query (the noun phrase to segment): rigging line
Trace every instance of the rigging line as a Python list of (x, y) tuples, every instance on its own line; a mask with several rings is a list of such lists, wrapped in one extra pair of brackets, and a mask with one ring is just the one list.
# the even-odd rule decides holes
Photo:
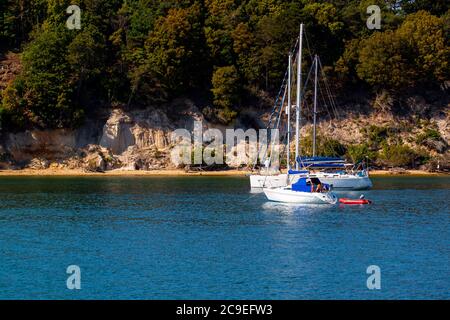
[[(279, 128), (279, 125), (283, 111), (283, 108), (286, 96), (287, 90), (286, 82), (287, 79), (285, 78), (282, 85), (281, 89), (284, 87), (285, 90), (283, 96), (282, 100), (280, 105), (278, 107), (278, 104), (275, 106), (268, 124), (267, 129), (271, 129), (270, 126), (272, 122), (274, 114), (278, 114), (276, 118), (277, 119), (277, 124), (276, 128)], [(264, 154), (262, 158), (264, 158), (267, 156), (267, 152), (268, 148), (266, 148)], [(262, 148), (260, 145), (258, 153), (258, 157), (261, 152)], [(253, 166), (253, 170), (255, 169), (258, 161), (255, 161), (254, 165)], [(291, 83), (292, 85), (294, 78), (293, 80), (292, 78)], [(279, 96), (277, 100), (278, 101), (280, 96)], [(272, 149), (273, 151), (273, 147), (272, 145)]]
[[(283, 88), (285, 88), (285, 92), (283, 96), (283, 101), (280, 106), (280, 107), (282, 111), (282, 106), (283, 106), (287, 88), (286, 89), (286, 84), (288, 76), (288, 69), (285, 73), (282, 83), (282, 84), (279, 91), (273, 108), (270, 116), (269, 119), (266, 129), (270, 129), (274, 115), (278, 109), (278, 104)], [(291, 52), (295, 53), (297, 50), (298, 45), (299, 47), (299, 39), (297, 39), (295, 44)], [(255, 169), (258, 161), (257, 162), (258, 158), (254, 163), (253, 167), (253, 171)], [(259, 154), (261, 151), (262, 146), (261, 145), (258, 152), (258, 156), (259, 158)], [(295, 65), (296, 60), (295, 58), (294, 63)], [(266, 150), (267, 152), (267, 147)]]
[(311, 65), (310, 69), (307, 76), (306, 81), (305, 81), (302, 93), (302, 97), (304, 97), (306, 92), (307, 86), (307, 85), (309, 81), (310, 80), (314, 65)]
[(327, 84), (324, 80), (322, 80), (323, 84), (324, 84), (328, 99), (334, 115), (337, 119), (338, 117), (338, 115), (336, 103), (333, 99), (331, 91)]
[[(312, 52), (309, 42), (308, 35), (306, 31), (306, 29), (304, 33), (305, 37), (307, 46), (309, 55), (312, 62), (313, 61), (314, 61)], [(314, 49), (314, 53), (315, 51), (316, 53), (315, 48), (312, 48)]]
[[(283, 111), (283, 107), (284, 105), (287, 92), (287, 88), (286, 87), (283, 97), (282, 102), (280, 105), (280, 110), (277, 117), (277, 127), (275, 128), (279, 128), (280, 119), (281, 119)], [(271, 163), (272, 159), (273, 152), (274, 146), (274, 144), (272, 144), (270, 152), (270, 156), (269, 160)], [(268, 148), (266, 148), (265, 153), (263, 158), (265, 158), (267, 154)], [(270, 137), (272, 141), (272, 136), (270, 136)], [(278, 132), (278, 137), (279, 135), (279, 130)]]
[[(337, 119), (336, 103), (332, 100), (332, 95), (330, 90), (327, 85), (327, 84), (324, 79), (326, 79), (326, 76), (322, 65), (320, 60), (320, 56), (318, 56), (319, 66), (321, 73), (321, 79), (324, 84), (325, 90), (325, 92), (329, 101), (332, 112)], [(320, 80), (319, 82), (319, 87), (320, 85)], [(331, 120), (331, 116), (330, 114), (330, 118)]]
[[(282, 100), (277, 117), (277, 127), (275, 127), (279, 130), (276, 132), (275, 136), (278, 136), (278, 140), (279, 140), (280, 132), (279, 127), (281, 118), (283, 114), (283, 109), (287, 93), (288, 87), (285, 87), (285, 89)], [(272, 162), (273, 155), (273, 151), (275, 146), (275, 142), (273, 142), (273, 143), (271, 143), (271, 147), (269, 161), (269, 167)], [(264, 179), (263, 185), (264, 187), (268, 176), (269, 175), (266, 175)], [(263, 158), (265, 158), (267, 154), (268, 148), (267, 146)], [(272, 136), (270, 133), (270, 138), (272, 142)], [(269, 169), (268, 167), (267, 170)]]
[[(281, 99), (281, 104), (277, 107), (276, 112), (277, 115), (275, 119), (276, 119), (277, 124), (275, 128), (273, 128), (274, 129), (275, 129), (279, 127), (280, 118), (281, 118), (283, 112), (283, 108), (287, 92), (287, 88), (285, 85), (285, 88), (282, 100)], [(267, 155), (268, 148), (266, 148), (264, 154), (262, 158), (265, 158)], [(270, 140), (272, 138), (271, 136), (271, 132), (269, 132), (268, 137), (270, 136)], [(261, 152), (261, 150), (262, 146), (260, 146), (260, 149), (258, 155), (258, 157)], [(266, 128), (268, 129), (266, 130), (271, 130), (272, 128)]]
[[(332, 92), (331, 89), (331, 85), (329, 85), (328, 80), (324, 71), (324, 69), (322, 65), (322, 63), (320, 59), (320, 56), (319, 59), (319, 63), (321, 70), (321, 71), (323, 74), (324, 80), (327, 85), (327, 86), (330, 90), (330, 92)], [(334, 101), (336, 106), (337, 106), (337, 102), (335, 98), (335, 95), (331, 94), (333, 95), (331, 95)]]
[(309, 103), (305, 100), (304, 99), (304, 104), (308, 112), (308, 115), (304, 116), (306, 115), (302, 115), (306, 118), (307, 118), (308, 121), (313, 119), (311, 117), (309, 114), (313, 113), (311, 112), (312, 108), (311, 110)]
[[(310, 68), (307, 79), (304, 86), (302, 96), (305, 96), (308, 82), (310, 81), (313, 70), (315, 66), (314, 63), (313, 63)], [(332, 117), (330, 111), (323, 95), (323, 90), (321, 86), (320, 87), (320, 82), (318, 82), (320, 90), (319, 90), (322, 95), (322, 100), (324, 101), (324, 105), (326, 108), (328, 114), (329, 114), (331, 120)], [(312, 114), (311, 108), (310, 108), (308, 103), (307, 103), (306, 99), (303, 99), (303, 101), (305, 105), (308, 110), (307, 111)]]
[[(286, 83), (288, 80), (288, 67), (285, 73), (282, 84), (278, 93), (274, 108), (272, 114), (273, 115), (276, 108), (283, 89), (286, 85)], [(299, 44), (299, 39), (297, 39), (294, 49), (290, 52), (294, 54), (295, 54), (297, 48)], [(297, 61), (297, 56), (295, 55), (296, 58), (294, 59), (293, 63), (294, 65)], [(293, 78), (291, 81), (291, 84), (293, 84), (294, 80)], [(273, 119), (271, 118), (269, 121), (270, 121)]]
[(326, 91), (327, 89), (327, 94), (330, 101), (331, 107), (334, 114), (335, 118), (338, 118), (338, 114), (336, 102), (334, 101), (333, 96), (329, 87), (326, 81), (323, 81), (325, 86)]
[[(332, 109), (332, 111), (336, 118), (338, 117), (337, 109), (336, 104), (332, 101), (331, 100), (329, 90), (329, 88), (325, 88), (328, 89), (328, 94), (330, 102), (330, 106)], [(311, 60), (313, 60), (313, 58), (310, 45), (308, 36), (306, 32), (305, 33), (305, 37)], [(319, 64), (319, 68), (320, 66), (322, 76), (326, 79), (326, 77), (324, 73), (322, 64), (320, 58), (320, 56), (318, 56)], [(323, 96), (324, 94), (325, 93), (321, 92), (323, 100), (324, 100), (324, 105), (327, 109), (327, 111), (331, 120), (331, 114), (329, 109), (327, 103), (325, 103), (325, 100)], [(319, 88), (320, 86), (320, 80), (319, 83)], [(321, 88), (320, 91), (323, 91)]]
[(331, 101), (332, 99), (335, 114), (336, 118), (339, 118), (339, 114), (337, 104), (337, 102), (334, 95), (332, 94), (331, 89), (324, 71), (323, 68), (320, 58), (319, 56), (319, 64), (324, 81), (326, 87), (329, 93), (330, 99)]
[[(328, 97), (330, 101), (330, 105), (335, 116), (337, 118), (339, 117), (339, 113), (337, 111), (337, 104), (333, 97), (331, 93), (331, 91), (328, 85), (321, 61), (319, 56), (319, 64), (321, 71), (322, 75), (325, 80), (323, 80), (327, 91)], [(307, 32), (305, 32), (305, 36), (306, 42), (311, 60), (313, 60), (312, 52), (311, 49)]]
[[(277, 131), (278, 137), (279, 140), (280, 138), (280, 122), (282, 117), (284, 104), (287, 90), (286, 89), (283, 99), (283, 104), (282, 102), (281, 112), (279, 114), (277, 123), (278, 133)], [(272, 156), (273, 152), (274, 144), (272, 144), (271, 154), (270, 159), (271, 162), (272, 160)]]
[(325, 99), (321, 83), (322, 82), (318, 81), (319, 90), (319, 94), (322, 99), (323, 103), (324, 106), (330, 118), (330, 122), (333, 118), (330, 111), (329, 107)]
[[(282, 84), (279, 91), (273, 108), (271, 113), (269, 117), (268, 123), (266, 127), (266, 129), (269, 129), (271, 125), (273, 119), (274, 113), (275, 115), (277, 108), (278, 110), (278, 104), (281, 94), (282, 91), (286, 86), (287, 77), (288, 73), (288, 69), (285, 74), (283, 79)], [(256, 159), (252, 169), (253, 170), (255, 169), (258, 161), (258, 159)], [(262, 146), (260, 146), (258, 152), (258, 158), (261, 151), (262, 147)]]
[[(312, 54), (312, 50), (311, 50), (308, 38), (307, 32), (305, 30), (305, 37), (308, 49), (308, 51), (311, 61), (311, 67), (309, 72), (307, 81), (308, 81), (309, 78), (315, 63), (315, 60)], [(305, 83), (304, 90), (303, 94), (305, 94), (307, 82), (306, 82)]]
[[(318, 81), (318, 83), (320, 90), (320, 94), (324, 103), (324, 105), (326, 108), (328, 114), (329, 114), (330, 120), (330, 122), (333, 118), (331, 114), (332, 112), (336, 118), (336, 112), (333, 107), (332, 101), (329, 99), (329, 104), (326, 101), (325, 96), (326, 90), (323, 90), (322, 83), (324, 81)], [(330, 95), (326, 96), (329, 98), (329, 96)], [(330, 113), (330, 109), (331, 107), (331, 111)], [(325, 85), (324, 83), (323, 85)]]
[[(244, 202), (249, 201), (251, 199), (259, 195), (257, 192), (256, 194), (254, 194), (247, 198), (241, 201)], [(264, 181), (263, 186), (265, 182), (266, 181)]]
[(305, 81), (302, 93), (302, 97), (305, 99), (302, 99), (305, 104), (307, 105), (308, 111), (309, 112), (311, 111), (306, 103), (306, 101), (305, 97), (306, 93), (307, 85), (310, 80), (314, 65), (311, 65), (310, 69), (307, 76), (306, 81)]

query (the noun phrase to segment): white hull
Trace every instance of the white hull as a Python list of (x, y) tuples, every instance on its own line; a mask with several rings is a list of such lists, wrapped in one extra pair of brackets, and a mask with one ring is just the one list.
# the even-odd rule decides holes
[(316, 193), (306, 192), (292, 191), (291, 189), (283, 188), (264, 188), (263, 190), (268, 200), (272, 201), (290, 203), (315, 204), (333, 204), (337, 203), (338, 198), (334, 194), (330, 192), (324, 193)]
[(250, 175), (250, 184), (251, 188), (270, 188), (285, 187), (297, 181), (301, 175), (290, 175), (288, 180), (287, 174), (279, 174), (277, 175)]
[(309, 176), (319, 178), (321, 182), (331, 185), (334, 190), (366, 190), (372, 188), (372, 183), (369, 177), (365, 176), (360, 176), (349, 174), (336, 174), (318, 173), (316, 174), (312, 174)]
[[(331, 185), (336, 190), (366, 190), (372, 188), (372, 183), (369, 177), (365, 176), (360, 176), (349, 174), (339, 174), (317, 173), (309, 174), (309, 177), (317, 177), (324, 183)], [(289, 176), (289, 183), (287, 180), (287, 174), (281, 174), (277, 175), (250, 175), (250, 184), (251, 188), (265, 188), (286, 187), (286, 186), (296, 182), (301, 176), (306, 176), (301, 174)]]
[(268, 188), (282, 187), (287, 185), (287, 174), (281, 174), (277, 175), (250, 175), (250, 184), (251, 188), (257, 188), (270, 187)]

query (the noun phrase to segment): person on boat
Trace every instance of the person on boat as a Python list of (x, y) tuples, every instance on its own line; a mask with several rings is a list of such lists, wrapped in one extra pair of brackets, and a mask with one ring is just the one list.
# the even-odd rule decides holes
[(316, 189), (316, 192), (321, 193), (322, 191), (322, 184), (323, 183), (319, 182)]
[(309, 180), (308, 178), (310, 185), (311, 183), (311, 192), (316, 192), (320, 193), (322, 192), (322, 188), (323, 186), (321, 181), (317, 178), (310, 178)]
[(314, 192), (314, 185), (309, 177), (307, 180), (306, 178), (306, 184), (308, 187), (308, 184), (311, 188), (311, 192)]

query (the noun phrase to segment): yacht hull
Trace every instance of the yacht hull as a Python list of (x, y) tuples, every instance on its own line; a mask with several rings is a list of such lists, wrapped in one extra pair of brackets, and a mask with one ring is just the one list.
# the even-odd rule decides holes
[[(360, 176), (349, 174), (340, 174), (316, 173), (314, 174), (309, 174), (309, 177), (317, 177), (324, 183), (331, 185), (334, 190), (369, 190), (373, 185), (369, 177), (365, 176)], [(251, 188), (267, 188), (286, 187), (286, 186), (296, 182), (301, 177), (306, 175), (299, 175), (295, 174), (289, 176), (289, 183), (288, 181), (287, 174), (281, 174), (277, 175), (271, 175), (267, 176), (263, 175), (250, 175), (250, 184)]]
[(268, 200), (278, 202), (290, 203), (311, 204), (337, 204), (338, 198), (334, 194), (330, 192), (324, 193), (316, 193), (306, 192), (292, 191), (291, 189), (281, 188), (264, 188), (263, 190)]

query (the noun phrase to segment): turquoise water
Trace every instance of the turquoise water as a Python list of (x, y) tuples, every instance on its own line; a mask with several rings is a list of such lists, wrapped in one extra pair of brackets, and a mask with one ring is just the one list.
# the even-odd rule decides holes
[[(374, 179), (375, 189), (363, 193), (375, 203), (370, 206), (314, 206), (286, 205), (267, 202), (263, 194), (250, 194), (247, 179), (199, 177), (180, 178), (92, 177), (63, 178), (57, 177), (1, 177), (0, 182), (0, 298), (39, 299), (339, 299), (415, 299), (450, 298), (450, 177), (422, 178), (402, 177)], [(66, 286), (66, 267), (77, 264), (81, 269), (81, 290), (68, 290)], [(369, 290), (366, 285), (368, 265), (378, 265), (381, 269), (381, 290)]]

